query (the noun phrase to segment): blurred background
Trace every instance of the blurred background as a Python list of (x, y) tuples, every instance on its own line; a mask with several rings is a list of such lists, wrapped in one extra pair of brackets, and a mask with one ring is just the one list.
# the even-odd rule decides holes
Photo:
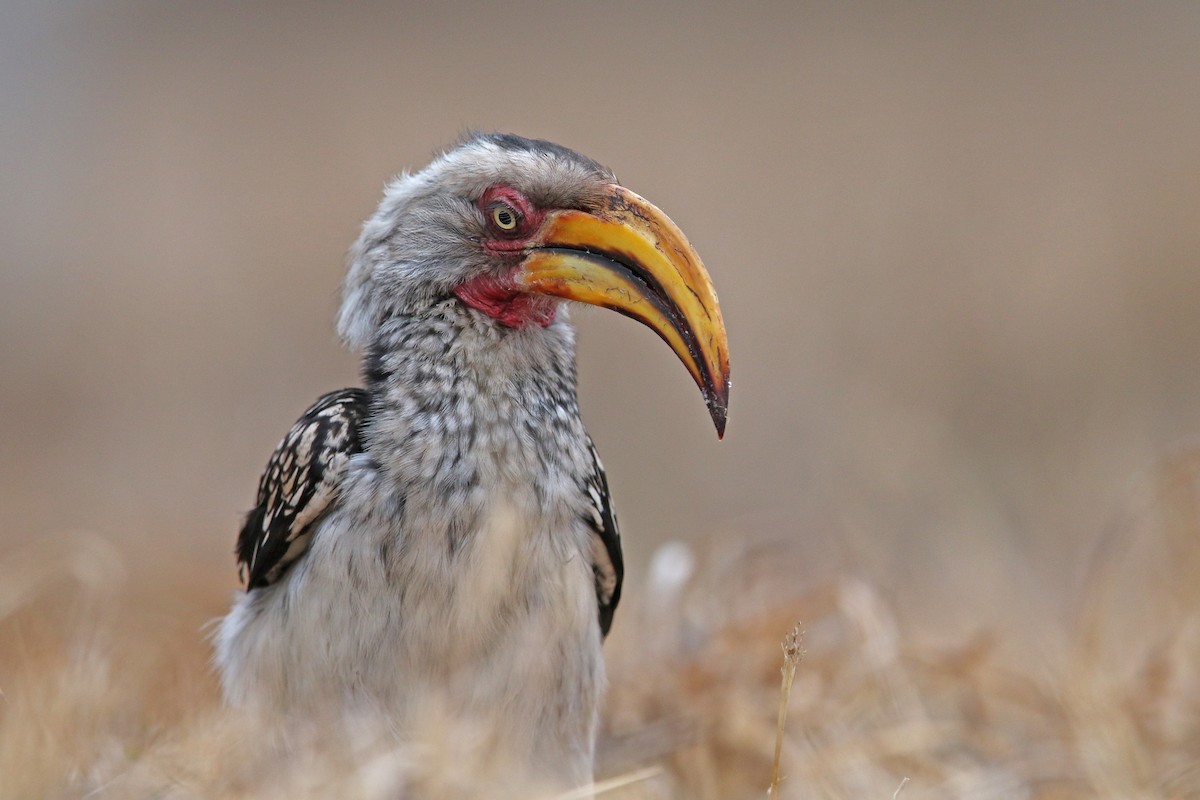
[(356, 383), (358, 365), (332, 332), (345, 253), (390, 175), (420, 167), (467, 129), (510, 131), (565, 143), (612, 167), (624, 183), (665, 209), (687, 233), (713, 273), (730, 333), (734, 384), (727, 438), (717, 443), (698, 393), (672, 354), (647, 330), (613, 314), (579, 310), (581, 401), (608, 468), (626, 539), (633, 607), (655, 548), (666, 542), (769, 542), (799, 586), (835, 573), (861, 576), (893, 598), (915, 635), (948, 640), (981, 628), (1005, 628), (1026, 641), (1050, 641), (1073, 624), (1092, 555), (1159, 460), (1200, 438), (1200, 5), (1183, 3), (537, 3), (27, 2), (8, 0), (0, 14), (0, 554), (79, 530), (115, 543), (135, 584), (183, 563), (216, 614), (237, 586), (231, 547), (267, 456), (300, 412), (322, 392)]

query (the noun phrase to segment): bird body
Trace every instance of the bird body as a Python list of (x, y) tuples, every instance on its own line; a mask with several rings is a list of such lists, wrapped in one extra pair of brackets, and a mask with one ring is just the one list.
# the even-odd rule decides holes
[[(382, 358), (367, 388), (379, 409), (363, 436), (363, 451), (348, 458), (335, 505), (324, 515), (304, 557), (288, 572), (288, 579), (244, 594), (220, 630), (218, 649), (226, 695), (233, 703), (325, 715), (330, 703), (366, 711), (384, 708), (391, 719), (407, 719), (419, 710), (415, 704), (433, 702), (489, 732), (517, 760), (538, 761), (537, 773), (551, 768), (573, 786), (590, 780), (597, 700), (605, 680), (593, 569), (595, 531), (588, 482), (595, 467), (575, 401), (574, 366), (569, 347), (546, 348), (541, 359), (528, 359), (520, 336), (500, 335), (455, 301), (447, 301), (428, 318), (398, 326), (399, 345)], [(567, 320), (559, 319), (552, 330), (532, 334), (566, 346), (572, 339)]]
[[(566, 148), (517, 137), (474, 137), (421, 172), (394, 182), (352, 253), (339, 326), (345, 340), (364, 352), (364, 388), (327, 394), (304, 415), (275, 452), (238, 542), (248, 586), (216, 634), (216, 657), (227, 702), (267, 714), (316, 718), (329, 714), (376, 714), (403, 738), (430, 709), (468, 725), (516, 771), (563, 788), (591, 780), (598, 705), (605, 679), (601, 645), (619, 597), (623, 569), (619, 539), (604, 472), (580, 417), (575, 388), (574, 332), (559, 298), (572, 299), (582, 279), (566, 270), (592, 270), (593, 248), (576, 249), (565, 233), (544, 244), (547, 225), (578, 226), (616, 190), (611, 173)], [(529, 264), (557, 250), (565, 252), (537, 274)], [(669, 319), (662, 326), (696, 336), (692, 329)], [(508, 238), (510, 221), (523, 226), (521, 239)], [(727, 391), (727, 374), (706, 377)]]

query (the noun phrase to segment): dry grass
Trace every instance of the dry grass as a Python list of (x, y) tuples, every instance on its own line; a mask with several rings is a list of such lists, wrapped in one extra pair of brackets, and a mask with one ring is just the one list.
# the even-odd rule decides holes
[(803, 655), (802, 643), (803, 635), (801, 625), (798, 623), (784, 638), (782, 645), (784, 664), (781, 668), (782, 677), (774, 759), (771, 785), (768, 789), (768, 798), (778, 797), (781, 777), (780, 773), (783, 742), (785, 737), (787, 713), (790, 702), (792, 687), (796, 672)]
[[(776, 753), (783, 768), (778, 798), (1193, 797), (1200, 793), (1200, 680), (1194, 668), (1200, 654), (1200, 510), (1197, 459), (1187, 456), (1165, 462), (1144, 501), (1118, 523), (1095, 565), (1076, 639), (1062, 649), (1067, 657), (1015, 660), (1001, 657), (998, 643), (1022, 632), (986, 632), (950, 648), (918, 647), (884, 596), (865, 582), (843, 575), (821, 586), (798, 586), (788, 575), (795, 548), (776, 543), (710, 543), (689, 569), (655, 562), (645, 600), (628, 608), (609, 651), (612, 683), (606, 706), (601, 797), (703, 799), (761, 797), (771, 784)], [(396, 797), (529, 797), (529, 787), (504, 786), (502, 765), (487, 765), (470, 748), (470, 732), (434, 722), (420, 748), (388, 745), (383, 737), (342, 724), (297, 734), (290, 754), (260, 730), (219, 710), (200, 629), (224, 605), (221, 580), (144, 569), (101, 538), (72, 534), (5, 557), (0, 567), (0, 798)], [(803, 618), (803, 659), (797, 638), (785, 648), (784, 709), (780, 701), (780, 638)], [(489, 774), (486, 790), (474, 783), (480, 774)], [(1145, 622), (1126, 612), (1146, 608)]]

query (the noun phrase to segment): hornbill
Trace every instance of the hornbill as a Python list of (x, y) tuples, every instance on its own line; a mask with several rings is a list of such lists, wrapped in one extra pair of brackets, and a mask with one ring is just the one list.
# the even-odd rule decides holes
[(553, 143), (505, 134), (475, 134), (438, 156), (426, 169), (394, 179), (351, 251), (337, 328), (346, 345), (363, 353), (364, 387), (328, 393), (306, 411), (273, 453), (238, 539), (237, 554), (246, 588), (216, 631), (215, 656), (226, 701), (273, 715), (376, 714), (401, 733), (430, 701), (482, 732), (517, 772), (567, 787), (591, 781), (598, 703), (605, 679), (601, 645), (620, 595), (624, 561), (604, 470), (579, 415), (573, 333), (564, 300), (610, 308), (652, 327), (679, 356), (702, 391), (719, 437), (724, 433), (729, 384), (726, 334), (712, 284), (696, 252), (673, 221), (593, 160)]

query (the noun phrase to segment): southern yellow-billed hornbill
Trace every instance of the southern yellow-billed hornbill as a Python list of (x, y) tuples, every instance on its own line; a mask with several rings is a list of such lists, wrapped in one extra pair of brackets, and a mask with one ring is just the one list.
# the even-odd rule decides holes
[(714, 290), (697, 254), (671, 220), (644, 199), (617, 184), (613, 174), (585, 156), (549, 142), (496, 134), (472, 136), (417, 173), (395, 179), (352, 250), (338, 325), (346, 344), (363, 352), (365, 387), (326, 394), (301, 417), (271, 458), (236, 547), (247, 586), (217, 632), (216, 656), (227, 701), (267, 712), (382, 714), (391, 728), (402, 732), (418, 708), (433, 700), (486, 735), (518, 772), (566, 786), (590, 781), (598, 700), (604, 680), (601, 646), (620, 594), (623, 567), (620, 543), (604, 471), (579, 416), (573, 334), (563, 299), (611, 308), (653, 328), (682, 359), (704, 395), (719, 436), (725, 425), (729, 378), (726, 337)]

